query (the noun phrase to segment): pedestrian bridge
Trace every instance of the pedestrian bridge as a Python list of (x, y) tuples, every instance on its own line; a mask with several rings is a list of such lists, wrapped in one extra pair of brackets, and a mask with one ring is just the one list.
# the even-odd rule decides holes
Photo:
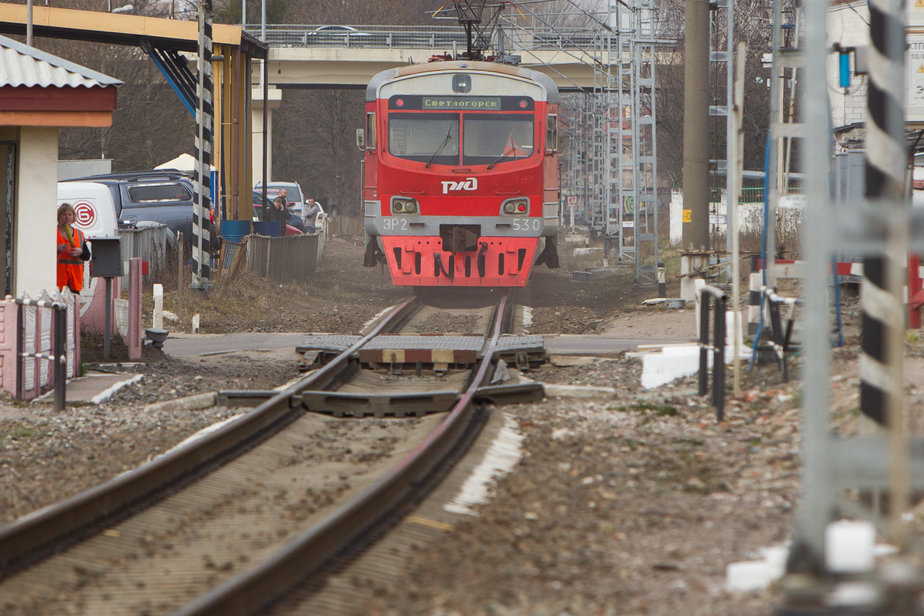
[[(306, 25), (275, 25), (266, 27), (265, 42), (270, 46), (268, 62), (268, 84), (280, 88), (365, 88), (371, 77), (381, 71), (410, 63), (426, 63), (432, 55), (455, 54), (466, 51), (466, 34), (461, 27), (328, 26)], [(520, 56), (520, 66), (544, 73), (551, 77), (562, 91), (593, 89), (594, 85), (594, 66), (604, 62), (609, 32), (581, 29), (519, 29), (504, 31), (504, 45), (508, 55)], [(261, 39), (261, 27), (248, 25), (246, 32)], [(254, 65), (253, 83), (260, 83), (259, 66)]]

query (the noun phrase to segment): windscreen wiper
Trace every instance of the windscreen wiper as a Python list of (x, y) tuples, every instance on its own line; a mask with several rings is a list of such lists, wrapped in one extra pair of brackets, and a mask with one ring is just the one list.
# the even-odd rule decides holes
[(435, 159), (441, 152), (451, 139), (452, 134), (453, 130), (453, 127), (450, 123), (450, 127), (444, 140), (431, 157), (425, 166), (425, 168), (429, 168)]
[(487, 166), (487, 170), (490, 170), (499, 163), (508, 157), (516, 152), (516, 145), (514, 144), (499, 157)]

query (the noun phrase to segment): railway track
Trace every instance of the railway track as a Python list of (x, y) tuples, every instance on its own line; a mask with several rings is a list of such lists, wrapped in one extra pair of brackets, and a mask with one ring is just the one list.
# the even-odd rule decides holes
[[(489, 323), (489, 335), (480, 337), (482, 348), (471, 363), (469, 354), (451, 356), (437, 345), (432, 348), (398, 347), (407, 333), (435, 314), (411, 299), (387, 315), (367, 336), (352, 341), (336, 355), (329, 350), (317, 357), (322, 366), (292, 386), (263, 400), (255, 409), (127, 474), (0, 529), (0, 606), (5, 614), (34, 613), (251, 614), (281, 595), (383, 525), (388, 515), (419, 499), (445, 469), (447, 462), (460, 456), (485, 421), (484, 399), (541, 394), (541, 390), (489, 386), (504, 353), (518, 361), (529, 354), (504, 344), (501, 334), (511, 321), (511, 307), (504, 298), (494, 309), (479, 311), (466, 321)], [(429, 352), (428, 374), (423, 374), (421, 357)], [(374, 417), (363, 422), (342, 420), (343, 416)], [(225, 399), (246, 398), (242, 392), (229, 392)]]

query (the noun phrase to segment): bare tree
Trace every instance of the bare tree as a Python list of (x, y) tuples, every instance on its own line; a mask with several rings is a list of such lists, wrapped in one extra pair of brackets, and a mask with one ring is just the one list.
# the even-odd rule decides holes
[[(657, 7), (658, 25), (658, 37), (663, 40), (676, 40), (673, 50), (662, 47), (657, 68), (659, 170), (675, 181), (682, 180), (683, 154), (683, 113), (684, 79), (683, 64), (687, 59), (684, 54), (683, 0), (659, 0)], [(744, 129), (746, 134), (752, 136), (744, 143), (744, 169), (758, 170), (763, 168), (764, 143), (769, 124), (769, 91), (767, 87), (768, 71), (762, 67), (761, 56), (770, 47), (770, 4), (759, 0), (735, 0), (735, 40), (731, 48), (741, 40), (746, 43)], [(710, 82), (713, 104), (726, 105), (726, 64), (712, 63)], [(724, 119), (716, 117), (711, 132), (710, 157), (714, 159), (727, 159)], [(726, 48), (726, 31), (725, 12), (713, 12), (712, 49)]]
[(85, 159), (112, 158), (114, 171), (148, 169), (187, 151), (192, 151), (194, 141), (194, 118), (185, 108), (154, 64), (140, 48), (54, 39), (36, 39), (36, 46), (45, 51), (123, 81), (123, 85), (118, 88), (117, 103), (111, 128), (63, 128), (59, 136), (59, 157), (63, 159)]
[[(282, 106), (274, 114), (273, 139), (273, 176), (280, 181), (299, 181), (308, 194), (317, 198), (326, 205), (336, 204), (341, 213), (355, 215), (360, 214), (361, 198), (360, 172), (361, 156), (354, 143), (355, 130), (364, 126), (364, 91), (358, 89), (290, 90), (285, 91)], [(355, 0), (310, 0), (291, 7), (286, 17), (288, 23), (324, 24), (329, 23), (362, 25), (369, 24), (412, 25), (434, 23), (430, 14), (445, 3), (441, 0), (380, 0), (374, 3)]]

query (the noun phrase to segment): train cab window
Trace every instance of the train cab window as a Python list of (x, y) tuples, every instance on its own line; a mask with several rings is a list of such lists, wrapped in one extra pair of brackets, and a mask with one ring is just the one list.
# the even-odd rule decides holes
[(433, 164), (458, 165), (459, 149), (459, 113), (390, 113), (388, 121), (388, 150), (391, 155), (401, 158)]
[(545, 147), (547, 151), (558, 151), (558, 136), (557, 115), (549, 115), (547, 118), (547, 126)]
[(376, 120), (375, 122), (376, 114), (374, 113), (366, 113), (366, 120), (365, 134), (366, 142), (366, 149), (371, 150), (375, 150), (377, 145), (376, 140)]
[(534, 124), (532, 115), (483, 114), (465, 114), (463, 128), (463, 165), (493, 165), (531, 157), (534, 152)]

